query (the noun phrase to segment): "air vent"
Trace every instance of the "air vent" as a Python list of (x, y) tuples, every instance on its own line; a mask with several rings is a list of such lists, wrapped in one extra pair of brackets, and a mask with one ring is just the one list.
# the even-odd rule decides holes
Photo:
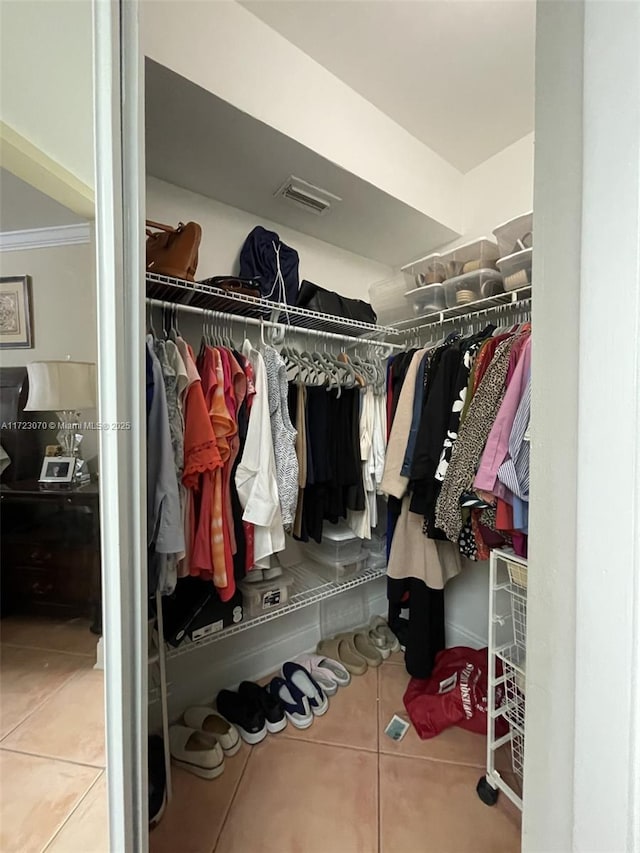
[(324, 215), (330, 208), (332, 204), (342, 202), (341, 198), (327, 191), (294, 176), (290, 176), (274, 194), (274, 197), (280, 197), (289, 201), (308, 212), (318, 215)]

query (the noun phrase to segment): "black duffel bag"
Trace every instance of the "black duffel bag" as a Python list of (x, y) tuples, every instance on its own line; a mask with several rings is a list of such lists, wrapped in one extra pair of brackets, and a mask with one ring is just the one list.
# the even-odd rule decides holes
[(297, 306), (315, 311), (361, 322), (376, 324), (377, 316), (371, 305), (363, 300), (348, 298), (303, 279), (300, 285), (297, 302)]

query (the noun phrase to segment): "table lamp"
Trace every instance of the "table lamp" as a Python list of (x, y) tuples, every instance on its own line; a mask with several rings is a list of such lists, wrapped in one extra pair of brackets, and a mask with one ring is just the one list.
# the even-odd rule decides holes
[[(83, 436), (79, 432), (79, 410), (94, 410), (96, 406), (96, 365), (91, 362), (68, 361), (41, 361), (28, 364), (29, 392), (25, 411), (51, 411), (57, 413), (61, 424), (58, 436), (58, 440), (63, 449), (63, 456), (74, 460), (69, 481), (78, 484), (89, 480), (86, 464), (80, 457), (80, 444)], [(50, 479), (41, 475), (41, 479)]]

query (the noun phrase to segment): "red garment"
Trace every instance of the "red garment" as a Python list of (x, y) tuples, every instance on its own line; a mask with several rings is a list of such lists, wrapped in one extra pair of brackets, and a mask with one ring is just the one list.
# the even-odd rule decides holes
[[(434, 669), (429, 679), (411, 679), (403, 698), (407, 712), (420, 738), (429, 739), (451, 726), (456, 725), (479, 734), (487, 735), (488, 651), (486, 647), (479, 650), (463, 647), (456, 647), (443, 650), (437, 654)], [(501, 737), (507, 733), (508, 725), (502, 716), (496, 719), (496, 736)], [(504, 696), (504, 688), (498, 685), (495, 692), (495, 708), (501, 707)], [(501, 675), (500, 667), (497, 674)]]
[[(185, 512), (188, 522), (187, 538), (188, 542), (188, 570), (191, 575), (206, 575), (212, 571), (212, 558), (209, 531), (211, 512), (214, 471), (221, 469), (222, 461), (211, 425), (201, 379), (197, 378), (188, 388), (184, 405), (184, 465), (182, 481), (187, 491)], [(186, 353), (195, 372), (193, 349), (186, 344)]]

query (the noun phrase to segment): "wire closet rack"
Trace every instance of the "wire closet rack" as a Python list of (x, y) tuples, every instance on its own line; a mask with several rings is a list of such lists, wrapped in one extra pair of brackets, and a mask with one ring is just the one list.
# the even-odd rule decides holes
[(389, 326), (383, 326), (318, 312), (239, 293), (232, 293), (201, 282), (193, 282), (153, 273), (146, 273), (146, 292), (149, 297), (169, 303), (266, 321), (280, 325), (310, 331), (320, 331), (348, 337), (365, 337), (377, 341), (397, 338), (401, 331)]

